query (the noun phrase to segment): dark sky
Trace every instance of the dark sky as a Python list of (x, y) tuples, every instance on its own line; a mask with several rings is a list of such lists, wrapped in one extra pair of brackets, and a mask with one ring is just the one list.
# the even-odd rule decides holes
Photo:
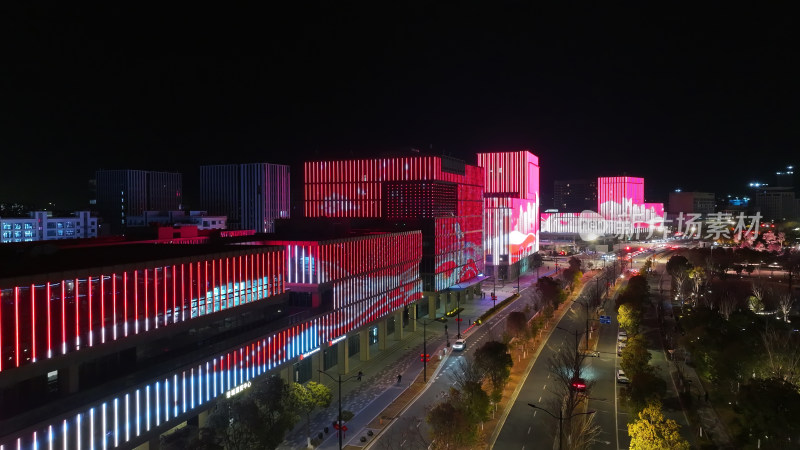
[(648, 200), (666, 200), (668, 189), (738, 191), (755, 178), (770, 182), (776, 170), (793, 161), (798, 140), (798, 35), (791, 11), (766, 8), (697, 10), (693, 4), (664, 3), (660, 9), (609, 8), (605, 1), (553, 10), (518, 2), (430, 6), (435, 2), (304, 3), (296, 9), (234, 9), (162, 8), (121, 9), (114, 1), (103, 9), (65, 5), (0, 11), (3, 59), (0, 63), (0, 201), (23, 201), (39, 206), (53, 200), (60, 208), (86, 208), (88, 181), (98, 167), (184, 171), (184, 190), (191, 207), (200, 163), (263, 162), (297, 164), (306, 159), (374, 155), (382, 151), (418, 148), (459, 157), (474, 165), (478, 151), (531, 149), (540, 157), (543, 193), (551, 193), (553, 179), (625, 174), (645, 177)]

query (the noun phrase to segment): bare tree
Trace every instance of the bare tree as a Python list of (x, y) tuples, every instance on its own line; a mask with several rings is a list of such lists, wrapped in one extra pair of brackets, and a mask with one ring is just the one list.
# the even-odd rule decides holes
[(783, 293), (779, 298), (779, 308), (784, 317), (784, 319), (787, 323), (789, 321), (788, 316), (795, 302), (790, 293)]
[(720, 314), (727, 320), (729, 320), (730, 316), (735, 310), (737, 302), (734, 296), (730, 291), (726, 289), (722, 294), (719, 300), (718, 307)]
[(795, 385), (800, 379), (798, 371), (800, 368), (800, 336), (790, 330), (782, 331), (776, 330), (768, 327), (762, 335), (762, 341), (767, 354), (767, 359), (764, 370), (767, 370), (769, 376), (783, 379)]

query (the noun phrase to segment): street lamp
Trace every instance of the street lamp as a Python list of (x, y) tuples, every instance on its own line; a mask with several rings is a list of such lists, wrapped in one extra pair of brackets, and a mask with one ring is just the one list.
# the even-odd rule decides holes
[(585, 325), (586, 333), (585, 331), (586, 341), (586, 350), (588, 353), (589, 347), (589, 307), (588, 303), (578, 300), (573, 301), (577, 303), (584, 305), (586, 310), (586, 316)]
[(343, 436), (342, 413), (342, 388), (341, 386), (343, 381), (348, 381), (359, 376), (360, 375), (354, 375), (344, 379), (343, 380), (341, 374), (338, 375), (338, 380), (334, 378), (329, 374), (319, 369), (318, 372), (325, 375), (335, 382), (339, 381), (338, 382), (338, 410), (337, 425), (338, 433), (339, 449), (342, 450), (343, 448)]
[[(421, 359), (423, 363), (423, 381), (427, 383), (427, 362), (429, 358), (427, 351), (427, 346), (426, 327), (429, 322), (418, 318), (417, 321), (423, 324), (423, 354), (421, 355)], [(448, 345), (449, 347), (449, 340)]]
[(565, 418), (561, 409), (559, 409), (559, 414), (560, 415), (556, 416), (547, 410), (531, 403), (528, 403), (528, 406), (532, 407), (532, 408), (541, 410), (545, 412), (551, 416), (559, 421), (559, 449), (563, 449), (563, 420), (569, 420), (577, 416), (582, 415), (588, 415), (593, 414), (597, 411), (590, 411), (579, 413), (577, 413)]

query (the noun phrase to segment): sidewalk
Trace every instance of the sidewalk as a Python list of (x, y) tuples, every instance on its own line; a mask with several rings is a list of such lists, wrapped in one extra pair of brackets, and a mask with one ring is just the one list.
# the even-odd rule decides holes
[[(419, 323), (416, 331), (412, 332), (410, 325), (406, 327), (406, 337), (401, 341), (394, 341), (384, 350), (368, 361), (362, 361), (355, 365), (351, 364), (349, 377), (363, 371), (362, 381), (351, 380), (342, 383), (342, 409), (354, 412), (354, 417), (346, 423), (347, 430), (343, 438), (344, 448), (357, 449), (369, 444), (371, 439), (362, 444), (358, 439), (370, 429), (369, 425), (390, 405), (410, 387), (424, 369), (418, 358), (423, 348), (422, 327)], [(320, 374), (315, 380), (332, 388), (333, 400), (329, 408), (316, 413), (311, 420), (311, 437), (316, 438), (318, 433), (323, 432), (323, 440), (316, 448), (323, 449), (339, 449), (338, 432), (331, 427), (338, 413), (338, 385)], [(427, 325), (427, 351), (432, 356), (427, 369), (429, 382), (435, 375), (434, 370), (441, 366), (439, 358), (446, 347), (444, 327)], [(479, 296), (470, 301), (462, 303), (461, 316), (466, 324), (476, 319), (495, 304), (489, 294), (493, 286), (491, 282), (484, 282), (483, 289), (486, 294), (484, 299)], [(306, 449), (305, 421), (301, 420), (277, 449), (282, 450)], [(517, 293), (517, 281), (504, 282), (494, 285), (499, 302)], [(522, 275), (519, 282), (521, 289), (527, 288), (535, 282), (536, 270)], [(545, 270), (543, 266), (539, 271), (540, 277), (553, 275), (554, 269)], [(451, 342), (455, 340), (456, 328), (451, 321), (449, 330)], [(402, 374), (402, 383), (397, 383), (397, 374)], [(462, 325), (462, 335), (469, 325)], [(325, 426), (330, 433), (324, 433)], [(448, 351), (444, 358), (450, 355)]]
[[(733, 449), (732, 439), (713, 406), (708, 400), (707, 394), (694, 368), (681, 361), (675, 361), (670, 355), (668, 351), (678, 338), (675, 334), (676, 326), (670, 296), (653, 292), (653, 297), (662, 297), (653, 304), (657, 307), (659, 300), (663, 310), (663, 314), (659, 319), (657, 310), (651, 309), (648, 313), (648, 321), (660, 322), (661, 328), (657, 328), (663, 349), (664, 359), (662, 365), (662, 370), (671, 377), (667, 380), (678, 392), (689, 391), (689, 399), (678, 397), (680, 406), (686, 414), (696, 411), (697, 417), (691, 417), (691, 430), (688, 430), (692, 438), (690, 442), (695, 443), (703, 439), (710, 439), (718, 449)], [(681, 379), (681, 372), (688, 385), (684, 385)]]

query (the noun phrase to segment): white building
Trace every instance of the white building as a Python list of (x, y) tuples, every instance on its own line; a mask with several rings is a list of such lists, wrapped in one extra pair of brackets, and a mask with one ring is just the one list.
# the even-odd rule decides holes
[(46, 240), (77, 239), (97, 237), (97, 219), (90, 216), (89, 211), (75, 211), (74, 216), (66, 217), (50, 217), (51, 212), (45, 211), (30, 212), (31, 218), (0, 218), (0, 243), (19, 242), (28, 242)]

